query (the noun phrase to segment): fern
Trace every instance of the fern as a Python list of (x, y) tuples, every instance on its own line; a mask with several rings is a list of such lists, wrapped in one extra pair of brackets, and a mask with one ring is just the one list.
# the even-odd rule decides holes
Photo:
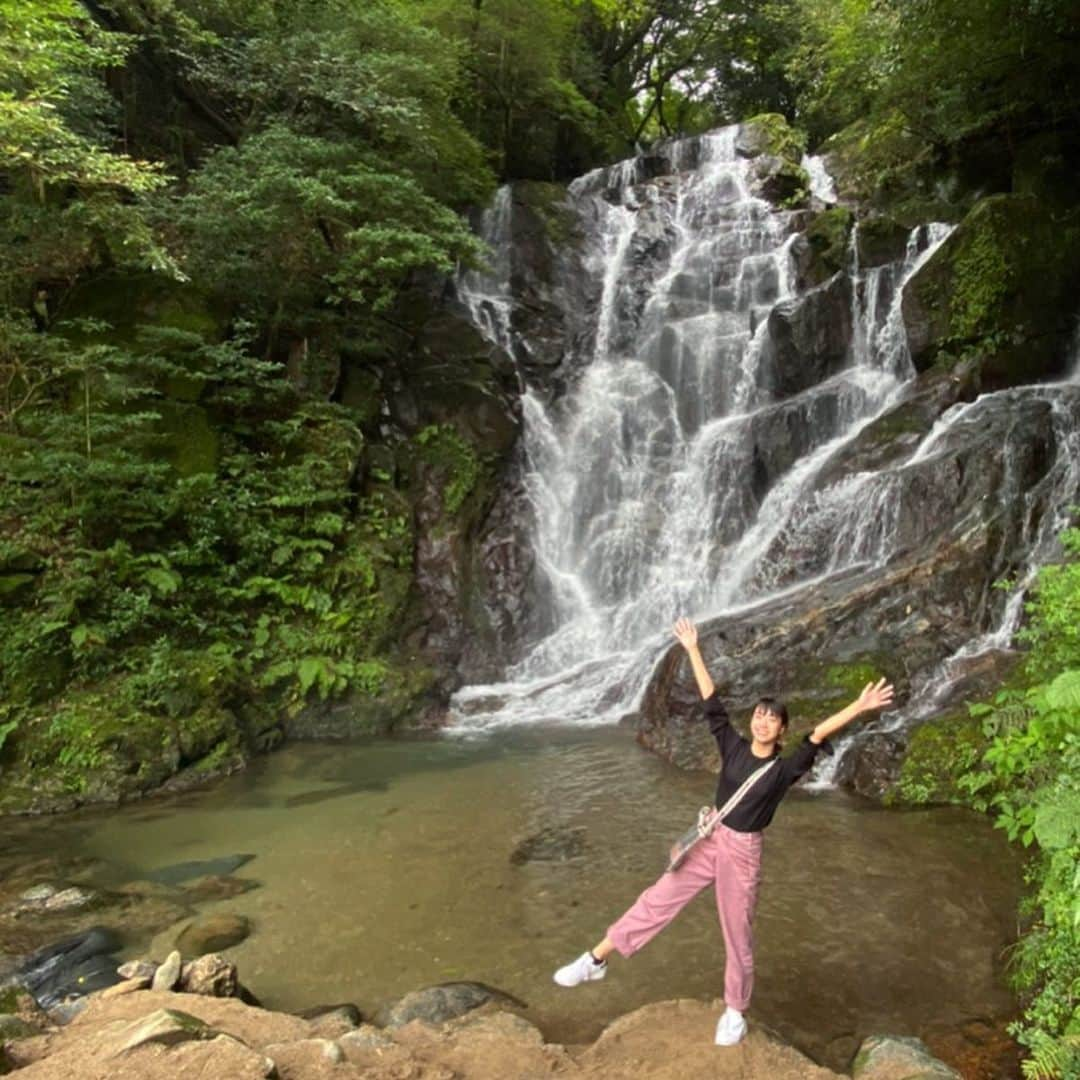
[(1022, 1070), (1025, 1080), (1078, 1080), (1080, 1076), (1080, 1035), (1071, 1035), (1067, 1034), (1059, 1038), (1045, 1035), (1040, 1036), (1031, 1047), (1031, 1056), (1022, 1063)]

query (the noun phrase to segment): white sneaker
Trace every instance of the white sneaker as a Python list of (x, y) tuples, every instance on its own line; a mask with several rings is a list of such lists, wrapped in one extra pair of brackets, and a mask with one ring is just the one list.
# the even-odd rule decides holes
[(725, 1046), (731, 1046), (740, 1042), (747, 1033), (747, 1024), (742, 1014), (728, 1007), (717, 1023), (715, 1038), (716, 1045)]
[(603, 979), (607, 972), (607, 963), (596, 963), (589, 952), (585, 952), (574, 961), (560, 968), (554, 975), (554, 981), (559, 985), (565, 987), (573, 987), (585, 982)]

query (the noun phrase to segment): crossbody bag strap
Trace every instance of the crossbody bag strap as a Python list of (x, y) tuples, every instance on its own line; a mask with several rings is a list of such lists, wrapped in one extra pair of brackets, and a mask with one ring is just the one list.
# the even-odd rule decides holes
[(715, 825), (723, 821), (738, 805), (746, 795), (754, 784), (772, 768), (780, 758), (773, 757), (749, 776), (723, 806), (712, 815), (705, 824), (706, 832), (702, 835), (708, 835)]

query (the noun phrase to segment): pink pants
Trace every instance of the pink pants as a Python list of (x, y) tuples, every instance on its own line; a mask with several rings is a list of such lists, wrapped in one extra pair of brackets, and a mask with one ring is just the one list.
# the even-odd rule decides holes
[(640, 895), (632, 907), (607, 930), (607, 935), (621, 956), (632, 956), (674, 919), (687, 903), (710, 883), (714, 883), (718, 912), (725, 943), (725, 972), (724, 999), (729, 1007), (743, 1012), (749, 1004), (753, 984), (752, 923), (760, 878), (762, 832), (742, 833), (719, 824), (711, 835), (697, 844), (679, 869), (663, 875)]

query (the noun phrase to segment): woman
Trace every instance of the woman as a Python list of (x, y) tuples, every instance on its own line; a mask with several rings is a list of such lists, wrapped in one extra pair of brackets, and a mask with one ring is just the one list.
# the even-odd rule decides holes
[(696, 626), (683, 617), (675, 625), (674, 634), (686, 650), (723, 761), (714, 803), (720, 808), (766, 761), (778, 760), (755, 780), (723, 822), (693, 848), (677, 870), (664, 873), (611, 928), (596, 946), (556, 972), (554, 978), (560, 986), (571, 987), (606, 976), (608, 956), (614, 951), (625, 957), (633, 955), (667, 925), (697, 893), (713, 883), (725, 946), (725, 1011), (718, 1023), (715, 1040), (718, 1045), (735, 1045), (747, 1031), (743, 1015), (749, 1004), (753, 984), (752, 924), (760, 875), (762, 833), (788, 789), (810, 769), (825, 740), (864, 713), (890, 706), (894, 690), (884, 679), (867, 684), (854, 703), (817, 725), (793, 753), (780, 759), (780, 739), (789, 724), (785, 706), (768, 697), (758, 701), (751, 718), (751, 741), (739, 736), (733, 729), (700, 653)]

